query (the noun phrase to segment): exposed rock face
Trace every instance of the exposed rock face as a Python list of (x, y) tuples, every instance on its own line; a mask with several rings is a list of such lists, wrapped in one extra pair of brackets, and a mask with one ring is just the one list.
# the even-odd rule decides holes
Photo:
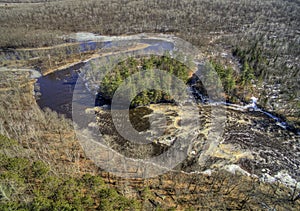
[(269, 174), (274, 175), (281, 171), (286, 171), (295, 178), (299, 178), (299, 170), (298, 166), (300, 165), (299, 156), (300, 149), (299, 136), (297, 136), (293, 133), (283, 129), (275, 124), (275, 121), (268, 118), (260, 114), (254, 113), (248, 114), (242, 114), (239, 112), (231, 112), (230, 113), (231, 118), (228, 118), (228, 126), (224, 135), (223, 144), (229, 144), (240, 147), (243, 151), (247, 151), (251, 152), (252, 158), (248, 157), (243, 157), (236, 160), (239, 165), (248, 172), (261, 175), (262, 171), (260, 170), (268, 171)]
[[(198, 105), (199, 111), (199, 121), (198, 126), (194, 131), (190, 131), (191, 140), (185, 161), (175, 168), (187, 172), (200, 171), (204, 171), (208, 169), (218, 169), (223, 168), (229, 171), (238, 171), (247, 175), (254, 174), (261, 178), (267, 174), (273, 177), (284, 172), (299, 181), (299, 172), (300, 161), (299, 157), (300, 149), (300, 137), (276, 125), (274, 120), (258, 112), (245, 112), (233, 110), (225, 106), (218, 105), (213, 108), (209, 105)], [(152, 105), (143, 109), (139, 108), (138, 112), (131, 111), (130, 116), (133, 126), (139, 131), (145, 131), (152, 134), (156, 132), (150, 127), (149, 120), (156, 122), (158, 127), (164, 130), (164, 133), (150, 144), (146, 145), (140, 145), (126, 140), (119, 135), (112, 123), (111, 118), (110, 111), (104, 109), (97, 112), (97, 117), (101, 132), (106, 138), (108, 145), (115, 150), (124, 155), (133, 158), (140, 158), (144, 159), (152, 156), (156, 156), (165, 152), (177, 141), (176, 136), (181, 135), (177, 132), (183, 127), (187, 127), (187, 125), (181, 124), (179, 107), (171, 105)], [(224, 130), (221, 136), (217, 137), (213, 141), (207, 137), (214, 131), (212, 123), (212, 109), (217, 109), (225, 111), (226, 117), (224, 120)], [(155, 116), (156, 120), (150, 118)], [(156, 115), (160, 113), (165, 115)]]
[[(111, 114), (109, 110), (103, 110), (99, 112), (97, 112), (97, 117), (100, 130), (101, 133), (105, 139), (106, 143), (113, 149), (119, 152), (122, 152), (122, 154), (128, 157), (137, 158), (145, 158), (153, 156), (160, 153), (160, 152), (164, 151), (164, 147), (154, 143), (149, 145), (140, 145), (132, 143), (123, 138), (121, 135), (119, 135), (113, 123)], [(140, 124), (137, 123), (137, 127), (141, 130), (142, 128), (143, 130), (145, 126), (139, 122)], [(149, 113), (152, 111), (144, 111), (144, 115)], [(132, 112), (132, 116), (136, 113)]]
[[(200, 154), (195, 157), (189, 157), (196, 163), (191, 165), (191, 160), (188, 165), (185, 165), (188, 171), (199, 170), (204, 170), (210, 168), (226, 168), (230, 165), (235, 164), (245, 171), (244, 173), (254, 174), (260, 177), (265, 173), (274, 176), (284, 171), (295, 179), (299, 180), (299, 167), (300, 163), (299, 159), (300, 145), (299, 141), (300, 137), (278, 126), (275, 121), (258, 112), (244, 112), (227, 109), (226, 114), (227, 117), (223, 135), (220, 138), (217, 145), (209, 152), (208, 158), (204, 164), (198, 165), (197, 159), (201, 158), (201, 146), (194, 151), (200, 151)], [(198, 134), (202, 136), (202, 140), (205, 140), (206, 136), (201, 129)], [(204, 111), (204, 116), (207, 116)]]

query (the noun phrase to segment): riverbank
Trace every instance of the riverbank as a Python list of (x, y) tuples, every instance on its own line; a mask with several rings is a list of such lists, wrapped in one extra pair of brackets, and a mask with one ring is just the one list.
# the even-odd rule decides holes
[[(72, 175), (79, 178), (86, 173), (101, 176), (111, 188), (117, 189), (121, 193), (137, 198), (143, 197), (147, 190), (152, 202), (147, 199), (143, 202), (145, 207), (153, 208), (156, 203), (165, 208), (175, 207), (184, 209), (191, 205), (202, 208), (214, 204), (216, 208), (220, 202), (235, 210), (246, 205), (255, 209), (261, 209), (261, 198), (267, 199), (270, 204), (277, 203), (279, 207), (299, 207), (299, 201), (291, 202), (293, 197), (289, 195), (290, 189), (275, 182), (271, 182), (281, 177), (285, 181), (293, 181), (294, 175), (283, 173), (290, 169), (296, 174), (294, 166), (300, 165), (292, 162), (298, 162), (297, 156), (298, 146), (296, 137), (278, 127), (270, 120), (259, 114), (227, 110), (226, 130), (220, 143), (209, 153), (204, 167), (199, 166), (197, 157), (206, 150), (200, 143), (205, 141), (210, 129), (210, 105), (200, 106), (199, 110), (200, 116), (199, 124), (201, 127), (198, 136), (198, 142), (193, 147), (187, 160), (167, 174), (146, 180), (140, 179), (123, 179), (102, 170), (99, 174), (99, 169), (86, 156), (74, 134), (65, 121), (54, 112), (47, 110), (41, 113), (37, 106), (30, 106), (27, 100), (32, 99), (35, 104), (34, 97), (30, 94), (34, 87), (31, 87), (29, 92), (17, 91), (8, 95), (1, 95), (0, 101), (4, 102), (0, 108), (5, 110), (1, 110), (1, 128), (23, 144), (26, 149), (32, 150), (32, 155), (36, 155), (38, 160), (43, 160), (55, 175)], [(164, 113), (167, 109), (174, 110), (174, 106), (170, 109), (167, 105), (153, 105), (149, 108)], [(177, 130), (181, 125), (176, 116), (174, 123), (169, 124)], [(269, 192), (275, 190), (279, 193), (270, 198)], [(249, 172), (262, 177), (259, 178), (248, 176)], [(24, 77), (24, 72), (20, 71), (19, 75)], [(170, 111), (171, 117), (176, 115)], [(6, 76), (1, 83), (6, 82)], [(10, 72), (13, 80), (14, 74)], [(247, 197), (247, 202), (242, 200)], [(105, 124), (106, 119), (102, 119)]]
[[(241, 174), (250, 177), (254, 177), (264, 182), (268, 182), (272, 183), (272, 178), (279, 181), (286, 186), (292, 189), (297, 183), (297, 176), (299, 172), (294, 167), (300, 165), (297, 154), (300, 149), (298, 142), (300, 137), (276, 125), (274, 121), (260, 113), (252, 113), (229, 109), (224, 105), (195, 105), (199, 111), (199, 122), (194, 132), (188, 129), (191, 141), (186, 160), (176, 167), (176, 171), (181, 171), (187, 173), (200, 173), (217, 171), (221, 169), (225, 170), (234, 174)], [(176, 137), (184, 135), (177, 132), (187, 130), (181, 122), (182, 116), (187, 116), (191, 114), (186, 111), (182, 111), (178, 106), (165, 104), (154, 104), (146, 107), (152, 110), (151, 114), (146, 115), (141, 119), (155, 117), (154, 126), (158, 126), (160, 130), (164, 131), (162, 136), (158, 139), (153, 139), (153, 146), (158, 145), (154, 148), (151, 146), (141, 146), (128, 142), (120, 137), (113, 128), (113, 125), (110, 113), (107, 109), (97, 110), (98, 125), (101, 133), (109, 145), (120, 154), (127, 156), (133, 159), (149, 157), (147, 153), (152, 156), (158, 156), (167, 149), (162, 146), (168, 146), (167, 151), (176, 141)], [(215, 132), (213, 120), (215, 114), (211, 114), (212, 108), (218, 110), (223, 110), (225, 114), (223, 133), (218, 137), (210, 138)], [(155, 134), (155, 128), (148, 129), (147, 133), (151, 134)], [(193, 135), (197, 136), (197, 140), (192, 138)], [(130, 122), (137, 122), (133, 118)], [(168, 122), (163, 122), (165, 117)]]
[[(110, 56), (116, 54), (116, 55), (129, 52), (138, 50), (142, 50), (150, 46), (149, 44), (141, 43), (130, 47), (126, 46), (121, 49), (118, 49), (118, 51), (106, 52), (101, 52), (101, 48), (96, 52), (86, 52), (90, 53), (85, 60), (79, 60), (50, 70), (45, 72), (44, 75), (48, 75), (57, 71), (83, 63), (85, 63), (93, 59), (96, 59), (100, 57)], [(210, 157), (217, 157), (220, 159), (228, 159), (236, 163), (244, 159), (249, 160), (252, 156), (246, 151), (241, 152), (237, 153), (237, 152), (222, 153), (228, 149), (221, 144), (219, 148), (219, 141), (214, 143), (206, 146), (208, 150), (204, 157), (205, 157), (205, 160), (210, 159)], [(172, 145), (174, 138), (169, 138), (177, 135), (176, 130), (180, 129), (180, 120), (176, 116), (174, 120), (170, 115), (170, 119), (174, 121), (169, 127), (165, 136), (158, 140), (154, 141), (156, 145), (152, 150), (154, 150), (148, 155), (158, 154), (162, 151), (165, 146), (168, 147)], [(237, 108), (237, 111), (229, 111), (229, 117), (236, 112), (243, 116), (250, 115), (257, 115), (264, 122), (265, 126), (270, 127), (272, 132), (278, 130), (278, 134), (284, 129), (279, 127), (273, 117), (273, 120), (262, 114), (255, 113), (250, 113), (240, 110), (239, 112)], [(242, 121), (236, 121), (242, 125), (242, 130), (244, 130), (248, 127), (252, 130), (256, 125), (255, 121), (251, 121), (251, 124), (244, 128), (243, 125), (246, 123)], [(201, 133), (201, 137), (204, 137), (204, 140), (207, 139), (209, 131), (208, 125)], [(158, 106), (151, 105), (149, 108), (157, 112), (163, 108)], [(201, 147), (196, 147), (196, 149), (191, 151), (192, 154), (197, 155), (199, 150), (201, 151)], [(126, 153), (131, 156), (135, 154), (130, 150), (134, 150), (135, 146), (132, 145), (132, 148)], [(209, 110), (204, 109), (204, 116), (207, 115), (205, 118), (209, 117)], [(114, 126), (109, 124), (109, 126), (105, 125), (108, 132)], [(124, 141), (120, 136), (119, 138), (121, 144), (118, 146), (122, 147)], [(218, 105), (225, 110), (230, 107)], [(265, 131), (264, 127), (262, 127), (257, 129), (267, 132), (269, 131)], [(146, 156), (138, 150), (140, 154), (137, 156)], [(199, 163), (203, 163), (203, 159), (198, 158), (200, 159)], [(288, 137), (288, 132), (283, 136)], [(232, 131), (234, 127), (229, 126)], [(165, 112), (159, 111), (163, 114), (167, 113)], [(185, 115), (186, 116), (190, 115), (187, 112)], [(178, 109), (175, 113), (179, 114)], [(243, 137), (240, 141), (244, 142)], [(295, 139), (295, 136), (292, 136), (292, 139)], [(207, 107), (213, 106), (208, 104)], [(63, 77), (60, 80), (64, 81)], [(230, 154), (235, 155), (230, 157)], [(163, 146), (162, 149), (159, 145)], [(72, 84), (77, 82), (71, 82)], [(197, 105), (201, 107), (203, 105)], [(256, 134), (252, 136), (256, 137)], [(50, 99), (52, 97), (47, 97)], [(72, 94), (71, 97), (72, 100)]]
[[(67, 61), (67, 64), (62, 65), (57, 67), (51, 68), (44, 71), (42, 70), (44, 76), (45, 76), (54, 72), (66, 69), (76, 65), (78, 65), (82, 63), (86, 63), (93, 59), (108, 56), (115, 54), (114, 52), (110, 52), (104, 53), (101, 52), (101, 49), (100, 49), (96, 52), (86, 52), (87, 55), (85, 55), (79, 59), (69, 59), (72, 61)], [(120, 49), (116, 54), (124, 53), (138, 50), (142, 50), (150, 46), (147, 44), (139, 44), (135, 46), (125, 49)]]

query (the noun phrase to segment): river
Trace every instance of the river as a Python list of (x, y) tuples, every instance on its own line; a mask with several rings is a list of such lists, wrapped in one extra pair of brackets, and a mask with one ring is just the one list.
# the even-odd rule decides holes
[[(218, 102), (212, 102), (191, 84), (189, 84), (189, 92), (195, 98), (198, 105), (203, 110), (200, 122), (203, 121), (204, 127), (200, 131), (197, 146), (191, 152), (196, 159), (191, 163), (187, 164), (182, 164), (182, 170), (187, 172), (208, 169), (217, 164), (222, 168), (238, 168), (242, 171), (247, 169), (261, 178), (280, 175), (287, 170), (293, 178), (297, 178), (298, 171), (294, 168), (299, 164), (297, 155), (298, 149), (300, 132), (291, 125), (287, 124), (284, 119), (273, 113), (267, 111), (257, 105), (255, 97), (251, 102), (244, 102), (244, 105), (222, 101)], [(80, 78), (82, 88), (86, 89), (84, 80), (79, 73), (81, 69), (87, 63), (81, 63), (67, 69), (55, 72), (39, 78), (36, 83), (36, 95), (38, 105), (43, 109), (48, 107), (57, 112), (64, 115), (68, 118), (72, 118), (72, 103), (74, 90), (76, 83)], [(222, 106), (227, 108), (227, 118), (226, 127), (222, 138), (206, 149), (206, 155), (203, 146), (199, 144), (205, 139), (207, 128), (204, 128), (210, 123), (205, 123), (209, 117), (209, 106)], [(169, 147), (164, 144), (153, 144), (152, 147), (140, 149), (138, 145), (130, 144), (120, 138), (119, 143), (115, 142), (111, 143), (117, 151), (124, 153), (127, 157), (138, 158), (142, 157), (146, 155), (150, 157), (158, 155)], [(146, 131), (149, 127), (149, 122), (142, 116), (151, 114), (151, 110), (136, 109), (130, 111), (130, 119), (134, 127), (139, 131)], [(171, 51), (174, 47), (172, 42), (152, 39), (141, 41), (149, 45), (144, 52), (160, 51), (166, 49)], [(97, 117), (102, 121), (101, 132), (107, 135), (111, 135), (110, 131), (113, 127), (107, 117), (111, 117), (109, 113), (105, 113)], [(100, 98), (96, 98), (95, 93), (91, 93), (89, 99), (97, 99), (91, 107), (95, 106), (109, 107), (108, 103)], [(107, 50), (117, 46), (122, 45), (122, 41), (116, 42), (107, 41), (103, 48)], [(93, 42), (89, 41), (82, 44), (83, 51), (94, 47)], [(205, 154), (208, 159), (204, 163), (205, 167), (200, 167), (201, 154)], [(214, 162), (208, 160), (217, 157), (230, 161)], [(249, 154), (256, 155), (255, 159), (247, 157)], [(129, 150), (124, 149), (125, 145)], [(89, 93), (87, 89), (84, 93)], [(81, 112), (85, 113), (84, 108)]]
[[(42, 77), (38, 78), (36, 85), (36, 97), (38, 105), (43, 109), (47, 107), (59, 113), (64, 115), (68, 118), (72, 118), (72, 105), (73, 91), (77, 81), (80, 68), (84, 66), (85, 62), (83, 62), (63, 70), (52, 73)], [(239, 105), (226, 102), (213, 102), (213, 104), (222, 104), (227, 106), (232, 109), (240, 110), (242, 112), (248, 112), (250, 116), (252, 112), (259, 112), (274, 120), (276, 124), (282, 128), (293, 132), (300, 135), (300, 131), (280, 118), (277, 115), (264, 110), (252, 102), (248, 103), (244, 103), (244, 106)], [(149, 46), (141, 50), (145, 54), (153, 52), (156, 52), (160, 54), (166, 51), (170, 51), (174, 50), (174, 44), (168, 40), (150, 39), (144, 39), (134, 40), (134, 39), (130, 42), (135, 42), (149, 44)], [(127, 45), (128, 40), (118, 40), (116, 41), (107, 41), (103, 42), (89, 41), (82, 41), (80, 45), (80, 51), (83, 52), (91, 50), (103, 49), (108, 50), (115, 47)], [(204, 96), (190, 84), (190, 88), (194, 97), (198, 103), (210, 103), (205, 96)], [(101, 98), (97, 98), (96, 105), (102, 105), (108, 102), (101, 102)], [(195, 62), (199, 70), (201, 65), (200, 63)]]

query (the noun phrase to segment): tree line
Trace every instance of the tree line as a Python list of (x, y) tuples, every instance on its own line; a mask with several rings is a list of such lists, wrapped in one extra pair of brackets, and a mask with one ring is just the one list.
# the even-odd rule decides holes
[[(99, 91), (104, 98), (112, 100), (114, 94), (117, 89), (125, 79), (134, 74), (137, 73), (136, 81), (130, 81), (131, 86), (130, 87), (129, 94), (133, 99), (131, 102), (131, 106), (134, 107), (145, 105), (152, 103), (165, 102), (172, 102), (173, 98), (167, 91), (172, 89), (173, 94), (178, 95), (184, 91), (182, 90), (176, 90), (177, 85), (170, 75), (166, 75), (162, 77), (155, 77), (152, 71), (147, 72), (143, 72), (143, 70), (154, 70), (156, 69), (166, 71), (170, 74), (175, 76), (182, 80), (186, 84), (188, 80), (189, 69), (185, 65), (166, 54), (162, 57), (158, 56), (154, 56), (137, 58), (132, 57), (126, 60), (119, 63), (110, 73), (105, 76), (101, 82), (100, 86)], [(137, 87), (149, 87), (150, 83), (154, 87), (159, 87), (156, 89), (145, 90), (140, 93), (137, 93)], [(145, 73), (147, 75), (142, 75)]]

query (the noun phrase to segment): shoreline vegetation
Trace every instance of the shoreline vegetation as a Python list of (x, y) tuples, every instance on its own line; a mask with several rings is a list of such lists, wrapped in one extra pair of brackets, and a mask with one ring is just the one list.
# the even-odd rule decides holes
[[(55, 68), (49, 69), (43, 72), (43, 76), (45, 76), (54, 72), (70, 68), (74, 66), (86, 63), (96, 58), (107, 56), (114, 54), (114, 52), (103, 53), (94, 51), (89, 52), (88, 50), (86, 53), (85, 51), (86, 56), (84, 56), (80, 55), (80, 59), (77, 59), (77, 61), (66, 64)], [(136, 50), (140, 50), (145, 48), (149, 46), (148, 44), (140, 44), (140, 45), (128, 48), (129, 49), (126, 49), (118, 51), (118, 53), (124, 53)]]
[[(52, 56), (53, 57), (48, 56), (48, 58), (32, 58), (30, 62), (29, 60), (27, 65), (33, 68), (35, 67), (41, 70), (41, 75), (45, 76), (54, 72), (70, 68), (70, 67), (82, 64), (96, 58), (107, 56), (114, 54), (114, 52), (101, 52), (101, 48), (97, 50), (88, 50), (78, 54), (72, 54), (65, 56), (68, 58), (61, 59), (63, 58)], [(138, 44), (137, 46), (133, 46), (119, 51), (116, 53), (124, 53), (137, 50), (141, 50), (149, 47), (149, 44)], [(56, 49), (57, 46), (51, 46), (42, 48), (18, 49), (15, 49), (16, 52), (21, 51), (32, 51), (32, 50), (36, 51), (48, 49)], [(68, 46), (77, 46), (81, 43), (73, 43), (71, 44), (64, 44), (58, 45), (58, 48)], [(15, 68), (19, 61), (12, 61), (10, 64), (4, 65), (8, 67)], [(39, 61), (32, 61), (37, 60)]]
[[(31, 93), (33, 88), (14, 86), (14, 92), (8, 95), (0, 91), (1, 98), (5, 103), (0, 112), (1, 120), (9, 123), (13, 121), (14, 125), (2, 125), (1, 133), (6, 135), (1, 135), (0, 166), (1, 196), (0, 207), (4, 210), (12, 208), (19, 209), (95, 209), (103, 210), (128, 209), (144, 210), (155, 209), (191, 210), (206, 207), (221, 209), (225, 207), (233, 209), (260, 209), (262, 200), (268, 207), (276, 204), (276, 208), (297, 210), (300, 206), (296, 189), (287, 188), (279, 183), (264, 183), (253, 177), (245, 176), (237, 172), (233, 174), (223, 170), (208, 172), (202, 174), (196, 173), (187, 174), (173, 171), (153, 179), (126, 179), (117, 177), (98, 168), (86, 157), (73, 133), (69, 122), (54, 112), (49, 110), (43, 112), (39, 110)], [(15, 112), (18, 109), (20, 113)]]
[[(199, 57), (208, 59), (220, 76), (227, 98), (233, 102), (246, 101), (253, 95), (259, 99), (259, 105), (281, 117), (283, 116), (300, 128), (299, 77), (299, 15), (300, 5), (295, 1), (274, 0), (270, 1), (218, 0), (135, 0), (88, 0), (84, 1), (76, 0), (0, 0), (0, 174), (0, 210), (101, 210), (105, 211), (122, 210), (256, 210), (300, 210), (299, 164), (299, 137), (275, 125), (273, 121), (259, 113), (251, 115), (230, 109), (226, 111), (227, 121), (222, 142), (214, 150), (206, 161), (207, 167), (199, 168), (197, 154), (194, 154), (170, 172), (150, 179), (130, 179), (120, 178), (99, 168), (87, 157), (76, 136), (70, 120), (50, 109), (40, 110), (33, 95), (35, 79), (30, 78), (30, 68), (40, 72), (43, 76), (84, 63), (100, 56), (108, 56), (115, 52), (88, 49), (80, 53), (80, 43), (70, 36), (80, 32), (88, 32), (93, 35), (122, 36), (151, 33), (178, 37), (189, 42), (201, 51)], [(192, 153), (201, 152), (201, 143), (206, 142), (209, 131), (210, 109), (200, 105), (200, 117), (201, 132), (198, 136), (200, 142), (194, 146)], [(149, 46), (145, 45), (124, 47), (124, 52), (143, 49)], [(176, 121), (172, 126), (177, 129), (182, 126), (172, 112), (171, 117)], [(169, 108), (152, 105), (148, 106), (158, 112)], [(129, 154), (131, 145), (120, 145), (120, 149)], [(104, 129), (110, 125), (109, 121), (103, 121)], [(228, 165), (222, 166), (228, 159)]]
[[(263, 59), (259, 53), (255, 53), (253, 58), (249, 59), (249, 57), (245, 55), (245, 51), (238, 48), (235, 48), (232, 53), (238, 60), (241, 65), (240, 70), (237, 69), (235, 65), (229, 64), (218, 58), (211, 58), (210, 62), (212, 66), (217, 72), (222, 81), (226, 97), (231, 102), (239, 102), (240, 100), (246, 102), (250, 100), (251, 96), (258, 94), (260, 106), (270, 110), (267, 102), (268, 98), (262, 94), (261, 89), (262, 91), (261, 85), (256, 85), (262, 83), (262, 77), (264, 73), (257, 69), (258, 60), (259, 61)], [(69, 68), (73, 66), (80, 65), (96, 58), (112, 55), (115, 52), (102, 52), (101, 47), (95, 50), (87, 49), (83, 52), (67, 54), (68, 51), (74, 52), (78, 51), (79, 45), (85, 42), (76, 42), (76, 40), (72, 40), (72, 43), (66, 43), (55, 46), (51, 46), (38, 48), (20, 48), (10, 51), (21, 53), (18, 60), (1, 60), (5, 67), (22, 67), (26, 66), (30, 68), (39, 69), (44, 76), (57, 71)], [(291, 115), (283, 109), (278, 109), (273, 111), (281, 117), (285, 116), (288, 121), (295, 123), (295, 125), (300, 127), (300, 122), (296, 111), (296, 115)], [(140, 44), (137, 46), (129, 46), (126, 48), (115, 53), (124, 53), (136, 50), (141, 50), (147, 48), (150, 44)], [(29, 56), (32, 55), (39, 55), (39, 51), (43, 53), (39, 56)], [(48, 50), (53, 50), (52, 52), (46, 53)], [(128, 39), (127, 36), (123, 36), (124, 39)], [(1, 53), (5, 56), (5, 51)], [(256, 61), (253, 65), (253, 60)], [(94, 38), (100, 39), (95, 36)]]
[[(131, 88), (129, 92), (129, 96), (135, 96), (130, 105), (132, 107), (142, 106), (147, 105), (151, 103), (168, 102), (172, 102), (174, 97), (160, 89), (164, 86), (166, 90), (173, 91), (173, 96), (180, 96), (184, 90), (173, 90), (178, 89), (174, 83), (179, 81), (172, 81), (172, 78), (167, 75), (162, 75), (158, 78), (154, 77), (155, 72), (151, 71), (153, 69), (163, 70), (173, 75), (177, 78), (181, 80), (186, 84), (189, 79), (189, 73), (191, 70), (183, 64), (167, 55), (161, 56), (156, 56), (152, 55), (152, 56), (136, 58), (132, 57), (118, 63), (110, 73), (105, 75), (99, 87), (98, 93), (106, 99), (111, 101), (116, 90), (129, 76), (134, 75), (136, 76), (130, 80), (134, 80), (133, 84), (128, 83)], [(138, 88), (139, 89), (143, 87), (158, 87), (158, 89), (154, 89), (137, 93)], [(151, 70), (148, 72), (144, 75), (140, 73), (146, 70)], [(169, 81), (167, 84), (163, 85), (165, 81)]]
[[(242, 101), (246, 102), (250, 100), (251, 96), (258, 91), (253, 85), (253, 81), (256, 77), (254, 74), (254, 69), (248, 65), (246, 59), (242, 57), (240, 61), (245, 63), (242, 67), (243, 74), (242, 75), (235, 69), (230, 66), (224, 65), (222, 61), (214, 59), (210, 59), (209, 63), (218, 74), (221, 79), (228, 102), (238, 103)], [(118, 51), (106, 52), (106, 49), (103, 53), (101, 48), (94, 50), (88, 50), (78, 53), (60, 56), (51, 56), (45, 57), (29, 59), (27, 62), (30, 68), (36, 68), (41, 69), (42, 76), (45, 76), (54, 72), (70, 68), (79, 65), (84, 64), (96, 58), (108, 56), (115, 54), (125, 53), (127, 52), (144, 49), (150, 46), (149, 44), (139, 43), (139, 45), (127, 47)], [(72, 43), (66, 43), (53, 46), (34, 48), (19, 48), (12, 51), (15, 52), (34, 51), (36, 52), (44, 50), (55, 50), (57, 46), (58, 49), (68, 46), (76, 46), (76, 48), (85, 41), (81, 42), (77, 42), (73, 39)], [(295, 116), (286, 116), (281, 112), (277, 113), (273, 111), (273, 114), (299, 129), (300, 125), (299, 117)], [(13, 60), (11, 64), (5, 66), (15, 68), (15, 64)], [(233, 55), (239, 56), (238, 49), (233, 51)], [(125, 40), (129, 36), (123, 36)], [(243, 93), (243, 90), (249, 90), (247, 91)], [(28, 55), (23, 57), (26, 59)], [(19, 61), (16, 61), (17, 64)]]

